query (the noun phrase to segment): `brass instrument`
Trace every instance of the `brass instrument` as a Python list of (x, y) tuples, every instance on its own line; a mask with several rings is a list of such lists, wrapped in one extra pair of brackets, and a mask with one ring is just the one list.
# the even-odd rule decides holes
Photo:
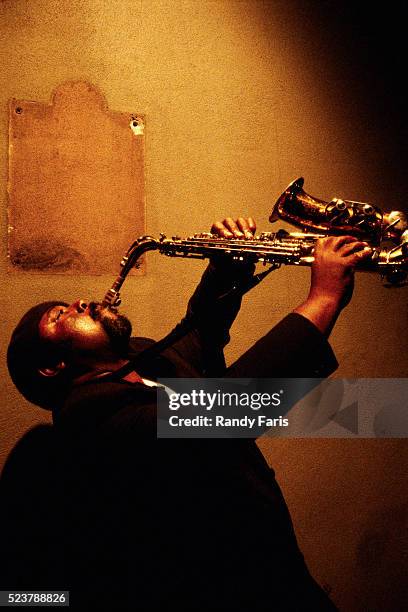
[(121, 261), (121, 271), (112, 286), (105, 295), (102, 303), (110, 307), (120, 306), (120, 289), (130, 270), (138, 265), (138, 261), (143, 253), (152, 250), (171, 257), (203, 259), (222, 254), (237, 260), (271, 265), (273, 269), (285, 264), (289, 265), (310, 266), (314, 260), (313, 251), (317, 240), (328, 235), (352, 235), (369, 243), (373, 250), (371, 257), (363, 260), (357, 269), (365, 271), (377, 272), (392, 285), (402, 285), (408, 275), (408, 233), (406, 216), (401, 212), (384, 213), (377, 207), (371, 204), (347, 200), (334, 199), (328, 202), (310, 196), (303, 189), (304, 178), (299, 178), (291, 183), (278, 199), (269, 219), (272, 223), (281, 219), (304, 229), (300, 232), (288, 232), (282, 229), (275, 232), (263, 232), (252, 239), (224, 238), (208, 233), (201, 233), (185, 238), (175, 236), (170, 239), (161, 233), (159, 240), (149, 236), (144, 236), (136, 240), (130, 247)]

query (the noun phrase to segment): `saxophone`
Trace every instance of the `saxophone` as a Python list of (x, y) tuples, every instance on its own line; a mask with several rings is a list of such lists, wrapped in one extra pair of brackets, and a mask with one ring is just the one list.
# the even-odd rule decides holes
[(313, 250), (318, 239), (330, 235), (352, 235), (369, 243), (373, 251), (371, 257), (363, 260), (357, 270), (379, 273), (392, 286), (403, 286), (408, 275), (408, 232), (406, 215), (401, 211), (384, 212), (373, 204), (335, 198), (329, 202), (311, 196), (303, 190), (304, 178), (300, 178), (290, 183), (278, 199), (269, 218), (271, 224), (280, 219), (299, 227), (304, 231), (291, 232), (281, 229), (276, 232), (263, 232), (251, 239), (224, 238), (208, 233), (198, 233), (186, 238), (175, 236), (168, 238), (162, 233), (158, 239), (144, 235), (131, 244), (121, 261), (119, 274), (105, 295), (102, 304), (115, 309), (121, 304), (120, 290), (131, 269), (138, 266), (138, 261), (145, 252), (153, 250), (170, 257), (205, 259), (221, 254), (238, 261), (271, 264), (270, 271), (284, 265), (310, 266), (314, 261)]

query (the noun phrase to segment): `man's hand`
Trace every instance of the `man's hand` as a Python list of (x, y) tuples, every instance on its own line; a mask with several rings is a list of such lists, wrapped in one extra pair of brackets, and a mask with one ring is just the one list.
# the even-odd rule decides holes
[(311, 287), (307, 300), (293, 311), (308, 318), (323, 333), (328, 336), (340, 312), (349, 302), (353, 293), (354, 281), (354, 271), (357, 264), (372, 254), (372, 250), (366, 242), (362, 242), (351, 236), (343, 236), (339, 237), (329, 237), (318, 240), (314, 252), (314, 262), (312, 266), (311, 281)]
[(226, 238), (233, 238), (250, 239), (254, 236), (256, 229), (256, 222), (250, 217), (246, 218), (240, 217), (234, 221), (230, 216), (221, 221), (214, 222), (210, 231), (215, 235)]
[(343, 236), (339, 237), (329, 237), (318, 240), (314, 252), (315, 261), (312, 266), (311, 284), (310, 295), (317, 299), (336, 301), (342, 309), (349, 303), (352, 296), (354, 285), (354, 270), (358, 263), (372, 254), (372, 250), (366, 242), (362, 242), (351, 236)]

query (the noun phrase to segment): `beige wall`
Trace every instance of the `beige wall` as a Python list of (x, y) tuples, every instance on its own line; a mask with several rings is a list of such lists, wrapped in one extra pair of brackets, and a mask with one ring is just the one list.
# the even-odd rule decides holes
[[(146, 116), (146, 173), (147, 231), (184, 234), (207, 229), (213, 221), (227, 215), (252, 214), (261, 230), (269, 230), (268, 218), (272, 204), (289, 181), (303, 174), (306, 191), (329, 200), (333, 196), (371, 201), (387, 208), (402, 208), (406, 189), (402, 165), (386, 124), (354, 70), (352, 53), (346, 62), (337, 52), (342, 42), (334, 26), (331, 32), (315, 10), (310, 15), (302, 3), (239, 1), (83, 0), (4, 0), (0, 3), (2, 38), (0, 161), (3, 205), (1, 275), (3, 289), (0, 300), (3, 323), (2, 349), (6, 346), (12, 327), (31, 304), (49, 298), (102, 297), (113, 277), (11, 275), (6, 272), (7, 101), (10, 97), (47, 101), (56, 86), (67, 79), (88, 79), (106, 94), (110, 109), (140, 112)], [(289, 440), (262, 443), (262, 449), (274, 467), (289, 504), (302, 547), (316, 578), (331, 586), (334, 599), (343, 610), (394, 609), (401, 563), (398, 539), (404, 515), (402, 466), (406, 441)], [(401, 377), (407, 375), (407, 292), (385, 289), (377, 278), (359, 274), (353, 302), (343, 314), (331, 340), (341, 366), (336, 375), (355, 377)], [(124, 306), (134, 322), (136, 334), (158, 338), (177, 322), (204, 266), (199, 262), (185, 262), (149, 254), (147, 277), (129, 279), (123, 292)], [(307, 291), (309, 271), (285, 268), (275, 273), (248, 297), (234, 327), (227, 359), (232, 360), (304, 298)], [(3, 460), (22, 432), (47, 416), (21, 399), (11, 385), (2, 360), (0, 431)]]

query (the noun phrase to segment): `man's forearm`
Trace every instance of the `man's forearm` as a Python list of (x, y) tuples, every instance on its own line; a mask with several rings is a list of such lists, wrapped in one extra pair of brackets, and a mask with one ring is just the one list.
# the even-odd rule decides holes
[(197, 327), (205, 332), (206, 336), (217, 338), (224, 346), (228, 339), (228, 332), (240, 309), (242, 298), (241, 292), (233, 290), (241, 282), (253, 276), (254, 266), (250, 265), (244, 265), (239, 262), (232, 262), (224, 259), (217, 262), (211, 262), (205, 272), (189, 303), (187, 313), (188, 317), (195, 316)]
[(328, 338), (341, 311), (341, 307), (338, 299), (327, 297), (309, 297), (306, 301), (292, 311), (306, 318), (315, 325), (318, 330), (327, 338)]

